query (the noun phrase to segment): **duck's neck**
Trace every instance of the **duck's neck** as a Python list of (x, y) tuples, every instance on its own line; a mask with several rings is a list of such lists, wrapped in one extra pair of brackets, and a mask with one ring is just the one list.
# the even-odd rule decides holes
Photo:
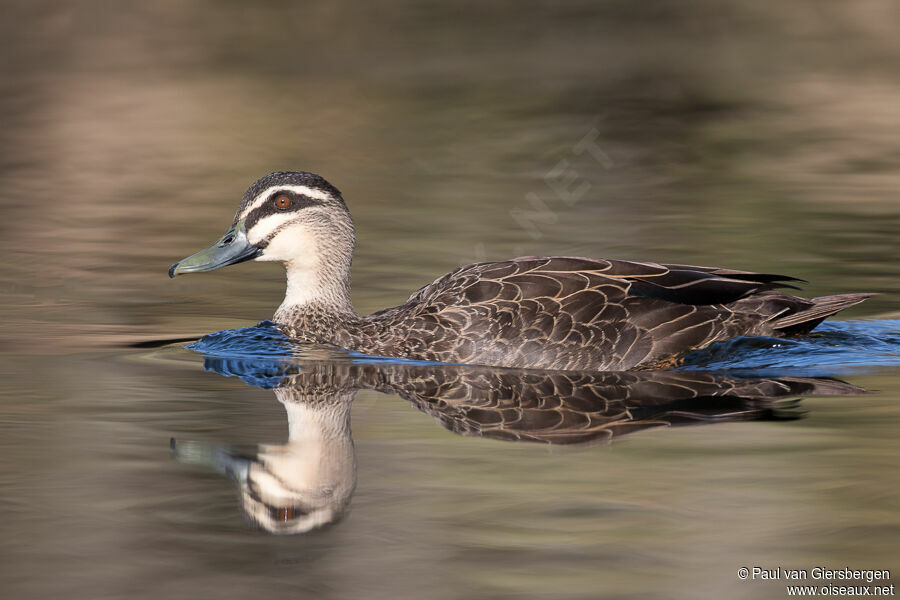
[(335, 339), (343, 327), (359, 318), (351, 303), (350, 290), (349, 263), (345, 268), (323, 268), (319, 265), (286, 263), (287, 284), (285, 298), (273, 317), (275, 322), (287, 328), (291, 336), (311, 341), (335, 343)]
[(337, 439), (352, 445), (350, 438), (350, 409), (356, 390), (336, 392), (332, 395), (327, 395), (319, 391), (307, 394), (302, 390), (275, 388), (275, 394), (284, 406), (287, 413), (289, 428), (289, 439), (291, 443), (309, 442), (319, 444), (327, 442), (332, 443)]

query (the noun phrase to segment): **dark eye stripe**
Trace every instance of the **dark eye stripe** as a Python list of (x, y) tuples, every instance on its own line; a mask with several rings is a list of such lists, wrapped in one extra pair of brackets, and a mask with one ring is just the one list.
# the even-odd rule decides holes
[[(249, 230), (261, 219), (273, 214), (285, 214), (297, 211), (310, 206), (325, 204), (322, 200), (311, 198), (305, 195), (299, 194), (286, 190), (276, 191), (270, 195), (268, 200), (250, 212), (245, 218), (246, 229)], [(290, 206), (286, 209), (280, 209), (276, 207), (274, 201), (281, 196), (287, 196), (291, 201)]]

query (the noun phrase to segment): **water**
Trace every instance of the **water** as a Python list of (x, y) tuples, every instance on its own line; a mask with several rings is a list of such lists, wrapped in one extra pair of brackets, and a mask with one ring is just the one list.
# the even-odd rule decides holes
[[(900, 428), (898, 361), (900, 110), (894, 4), (878, 1), (849, 5), (803, 2), (778, 9), (737, 4), (573, 3), (558, 6), (460, 3), (435, 8), (403, 3), (388, 6), (207, 3), (110, 6), (90, 3), (10, 6), (0, 28), (7, 62), (0, 80), (0, 252), (0, 445), (0, 595), (12, 598), (277, 597), (308, 598), (759, 598), (786, 597), (783, 582), (740, 581), (740, 566), (897, 569)], [(619, 428), (609, 441), (599, 414), (582, 444), (560, 444), (520, 427), (518, 441), (496, 439), (483, 404), (531, 397), (522, 374), (495, 386), (496, 374), (365, 359), (330, 348), (291, 346), (263, 325), (282, 298), (283, 277), (277, 265), (243, 264), (211, 274), (167, 279), (168, 265), (215, 240), (229, 225), (241, 193), (256, 177), (280, 168), (318, 171), (342, 190), (359, 230), (353, 295), (360, 313), (398, 304), (412, 291), (462, 263), (530, 254), (567, 254), (727, 266), (802, 277), (806, 296), (865, 291), (882, 293), (800, 340), (742, 339), (691, 355), (673, 376), (712, 393), (765, 380), (765, 394), (659, 407), (645, 380), (605, 379), (607, 393), (627, 393), (638, 421), (700, 422), (697, 426)], [(306, 496), (261, 512), (278, 522), (331, 522), (304, 535), (275, 535), (250, 510), (240, 481), (260, 461), (313, 482)], [(450, 402), (408, 383), (435, 380), (466, 385)], [(286, 397), (328, 396), (320, 411), (298, 414)], [(292, 431), (288, 420), (325, 427), (330, 446)], [(584, 405), (560, 421), (561, 403), (534, 423), (584, 423)], [(572, 390), (598, 389), (587, 375)]]

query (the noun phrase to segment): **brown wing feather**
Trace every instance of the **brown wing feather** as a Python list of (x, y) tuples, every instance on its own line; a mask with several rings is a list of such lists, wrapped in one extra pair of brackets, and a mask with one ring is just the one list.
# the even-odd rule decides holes
[[(512, 367), (567, 369), (624, 370), (688, 350), (741, 335), (773, 334), (772, 320), (810, 309), (812, 301), (773, 291), (796, 279), (787, 276), (702, 267), (568, 257), (524, 257), (496, 263), (480, 263), (461, 267), (415, 292), (403, 306), (373, 314), (363, 320), (361, 335), (337, 343), (364, 352), (444, 362), (485, 364)], [(398, 349), (396, 339), (405, 343)]]

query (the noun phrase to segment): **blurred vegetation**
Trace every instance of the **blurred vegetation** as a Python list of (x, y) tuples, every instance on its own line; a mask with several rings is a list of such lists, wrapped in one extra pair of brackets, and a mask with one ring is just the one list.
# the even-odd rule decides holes
[[(266, 3), (214, 2), (88, 3), (8, 2), (0, 39), (7, 60), (0, 88), (1, 245), (12, 259), (0, 269), (0, 282), (15, 301), (12, 312), (35, 301), (44, 318), (183, 329), (202, 316), (249, 320), (267, 317), (280, 298), (281, 278), (276, 266), (245, 266), (207, 278), (161, 283), (167, 265), (213, 239), (225, 228), (242, 191), (255, 178), (276, 168), (318, 171), (342, 188), (360, 232), (354, 295), (362, 312), (401, 301), (409, 291), (463, 262), (522, 254), (575, 254), (722, 265), (792, 274), (811, 280), (810, 293), (870, 290), (888, 292), (854, 314), (895, 312), (900, 204), (900, 125), (898, 45), (889, 17), (899, 10), (890, 2), (801, 2), (775, 10), (735, 3), (594, 2), (458, 3)], [(562, 203), (546, 183), (561, 160), (587, 191), (574, 203)], [(549, 210), (533, 237), (511, 214), (532, 211), (534, 196)], [(609, 162), (572, 149), (590, 133)]]

